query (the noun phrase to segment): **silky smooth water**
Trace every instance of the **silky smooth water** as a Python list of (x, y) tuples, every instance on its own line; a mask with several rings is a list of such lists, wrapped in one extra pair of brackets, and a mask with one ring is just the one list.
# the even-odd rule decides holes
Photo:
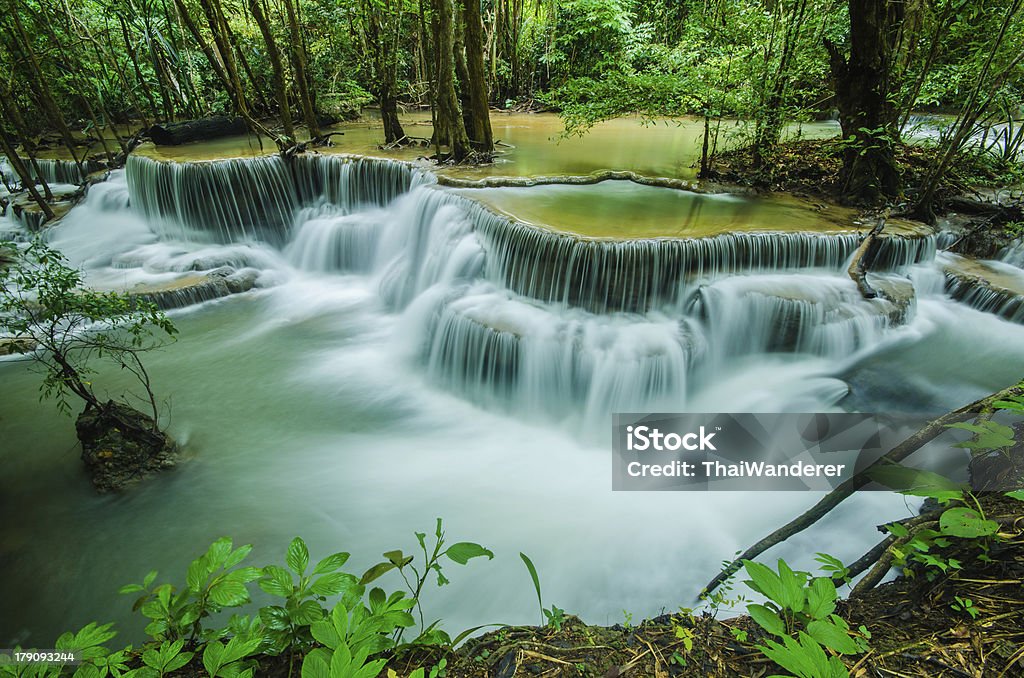
[[(342, 548), (353, 553), (350, 570), (358, 572), (392, 547), (413, 550), (413, 531), (429, 531), (436, 516), (444, 517), (452, 540), (476, 540), (494, 549), (496, 560), (448, 570), (452, 586), (426, 593), (427, 614), (445, 619), (451, 631), (487, 622), (531, 623), (537, 616), (532, 587), (517, 552), (528, 552), (540, 570), (546, 600), (598, 624), (621, 621), (623, 608), (638, 618), (689, 603), (724, 559), (816, 502), (814, 493), (611, 493), (610, 412), (658, 408), (695, 411), (945, 411), (1007, 384), (1006, 364), (1024, 364), (1024, 328), (951, 301), (935, 283), (935, 262), (906, 263), (920, 295), (905, 325), (890, 324), (883, 300), (860, 300), (834, 245), (792, 270), (728, 268), (700, 269), (701, 282), (634, 312), (615, 312), (594, 303), (600, 291), (560, 298), (535, 295), (538, 285), (506, 286), (520, 275), (500, 253), (521, 231), (449, 191), (412, 179), (404, 195), (339, 190), (348, 201), (297, 198), (290, 221), (273, 232), (275, 242), (256, 241), (245, 227), (179, 222), (160, 199), (143, 210), (142, 192), (160, 180), (135, 189), (117, 172), (47, 236), (97, 285), (118, 287), (230, 262), (256, 270), (260, 289), (173, 313), (181, 338), (147, 358), (159, 396), (167, 399), (168, 428), (185, 447), (181, 466), (117, 497), (95, 497), (81, 468), (71, 420), (56, 416), (52, 403), (36, 401), (39, 377), (24, 358), (0, 358), (0, 464), (0, 510), (5, 538), (0, 542), (0, 645), (21, 642), (45, 646), (60, 632), (93, 620), (118, 622), (128, 640), (138, 640), (143, 623), (115, 590), (156, 567), (165, 579), (181, 584), (188, 561), (221, 534), (256, 544), (253, 563), (279, 562), (291, 536), (303, 535), (317, 557)], [(827, 551), (849, 562), (879, 538), (873, 525), (914, 512), (901, 496), (866, 492), (811, 531), (774, 552), (810, 569), (814, 552)], [(122, 376), (105, 369), (93, 380), (113, 394), (129, 388)], [(208, 168), (210, 187), (239, 181), (228, 166)], [(783, 317), (800, 331), (788, 344), (778, 333)], [(619, 252), (622, 258), (668, 255), (639, 247)], [(777, 242), (750, 240), (747, 255)], [(486, 371), (498, 361), (502, 378)], [(542, 244), (538, 233), (521, 242)]]

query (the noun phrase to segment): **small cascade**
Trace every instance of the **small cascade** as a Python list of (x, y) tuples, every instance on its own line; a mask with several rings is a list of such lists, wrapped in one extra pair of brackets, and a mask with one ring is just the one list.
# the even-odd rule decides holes
[(265, 241), (280, 245), (285, 243), (297, 209), (302, 205), (327, 202), (347, 213), (366, 206), (384, 206), (417, 184), (427, 182), (425, 176), (407, 164), (383, 160), (311, 154), (297, 156), (288, 162), (278, 155), (187, 163), (164, 162), (141, 156), (131, 156), (126, 167), (132, 204), (149, 219), (167, 222), (179, 228), (175, 235), (189, 239), (207, 237), (223, 243), (245, 239)]
[(266, 240), (277, 243), (283, 242), (297, 201), (290, 173), (284, 161), (278, 156), (183, 163), (163, 162), (132, 154), (126, 165), (127, 183), (133, 207), (152, 222), (159, 223), (181, 239), (212, 238), (220, 243), (247, 239)]
[(428, 374), (439, 383), (484, 402), (512, 407), (549, 418), (563, 418), (581, 410), (584, 419), (592, 421), (626, 408), (677, 410), (685, 405), (688, 365), (693, 348), (682, 323), (665, 317), (599, 316), (576, 310), (569, 312), (529, 302), (483, 283), (452, 299), (435, 298), (436, 312), (423, 315), (429, 319), (425, 352)]
[(997, 254), (996, 259), (1003, 262), (1020, 268), (1024, 268), (1024, 238), (1019, 238), (1014, 241), (1005, 247)]
[(980, 311), (995, 314), (1013, 322), (1024, 323), (1024, 297), (1017, 294), (1012, 291), (991, 286), (986, 280), (979, 278), (973, 278), (947, 273), (946, 278), (946, 290), (950, 297)]
[[(36, 159), (36, 165), (43, 180), (48, 184), (69, 184), (80, 185), (84, 182), (86, 173), (97, 170), (102, 167), (99, 163), (91, 162), (84, 163), (85, 173), (83, 167), (71, 160), (53, 159)], [(20, 184), (20, 178), (6, 156), (0, 156), (0, 175), (6, 184)], [(26, 167), (31, 174), (37, 179), (34, 167), (27, 159), (24, 159)]]
[(295, 219), (294, 235), (284, 252), (287, 259), (296, 269), (325, 272), (370, 272), (373, 267), (377, 246), (385, 215), (360, 214), (352, 215), (329, 203), (324, 203), (318, 206), (300, 209)]
[(340, 155), (301, 154), (293, 157), (292, 164), (299, 201), (307, 204), (325, 200), (347, 212), (351, 212), (365, 207), (384, 207), (416, 186), (434, 182), (433, 176), (415, 169), (410, 164), (383, 159), (363, 158)]
[(486, 256), (471, 214), (467, 214), (462, 197), (421, 185), (395, 206), (394, 213), (381, 233), (374, 269), (380, 272), (380, 289), (385, 301), (395, 308), (404, 308), (416, 297), (435, 285), (471, 281), (483, 275)]

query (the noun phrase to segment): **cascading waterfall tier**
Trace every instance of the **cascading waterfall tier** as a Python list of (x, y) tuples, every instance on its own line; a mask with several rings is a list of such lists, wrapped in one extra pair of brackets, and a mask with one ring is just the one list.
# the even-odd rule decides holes
[[(37, 175), (35, 168), (28, 159), (24, 159), (26, 167), (33, 177), (37, 179), (41, 176), (43, 180), (49, 184), (70, 184), (81, 185), (85, 180), (85, 175), (90, 172), (99, 170), (103, 167), (100, 163), (93, 161), (86, 161), (81, 165), (71, 160), (55, 159), (36, 159), (35, 164), (39, 170)], [(0, 155), (0, 175), (5, 183), (9, 184), (20, 183), (20, 179), (7, 157)]]
[(458, 293), (426, 296), (430, 311), (418, 310), (425, 323), (424, 357), (429, 375), (438, 383), (479, 400), (513, 404), (519, 409), (563, 417), (582, 402), (585, 416), (599, 418), (608, 412), (642, 404), (647, 409), (684, 408), (691, 383), (709, 380), (730, 360), (749, 355), (778, 352), (800, 353), (830, 358), (844, 358), (879, 341), (886, 330), (910, 319), (912, 291), (909, 282), (884, 281), (893, 297), (899, 289), (905, 304), (885, 299), (864, 300), (851, 280), (840, 274), (826, 275), (769, 273), (725, 278), (699, 288), (686, 303), (686, 314), (596, 314), (524, 298), (488, 283), (480, 283)]
[[(882, 333), (913, 316), (913, 287), (900, 275), (874, 276), (872, 283), (887, 288), (885, 297), (865, 301), (844, 271), (862, 236), (854, 232), (727, 233), (703, 238), (622, 240), (585, 238), (515, 221), (470, 198), (432, 184), (432, 177), (405, 163), (313, 154), (286, 161), (277, 156), (178, 165), (140, 157), (130, 159), (127, 173), (131, 204), (152, 221), (178, 223), (174, 237), (191, 239), (193, 232), (230, 244), (161, 255), (163, 270), (188, 270), (203, 262), (262, 267), (254, 259), (269, 249), (248, 241), (261, 239), (279, 248), (289, 266), (302, 271), (359, 273), (373, 281), (387, 307), (404, 315), (404, 334), (432, 380), (480, 402), (496, 402), (552, 416), (601, 417), (611, 411), (629, 409), (676, 410), (685, 406), (688, 393), (729, 360), (760, 354), (793, 352), (842, 359), (880, 339)], [(935, 256), (936, 237), (884, 235), (872, 262), (872, 271), (901, 271)], [(842, 396), (841, 383), (827, 385), (835, 399)], [(137, 258), (114, 259), (113, 266), (131, 265)]]
[(424, 181), (423, 175), (409, 164), (339, 155), (308, 155), (286, 160), (278, 155), (210, 161), (178, 163), (132, 155), (126, 165), (128, 185), (133, 205), (151, 220), (165, 222), (182, 229), (176, 235), (183, 237), (205, 237), (224, 243), (245, 239), (263, 240), (277, 244), (285, 244), (296, 211), (300, 206), (316, 202), (328, 202), (346, 211), (370, 205), (382, 207), (407, 191), (417, 181)]
[(1013, 322), (1024, 323), (1024, 273), (1012, 265), (996, 262), (983, 263), (950, 254), (943, 254), (940, 260), (945, 276), (945, 290), (950, 297), (975, 309), (1003, 317)]

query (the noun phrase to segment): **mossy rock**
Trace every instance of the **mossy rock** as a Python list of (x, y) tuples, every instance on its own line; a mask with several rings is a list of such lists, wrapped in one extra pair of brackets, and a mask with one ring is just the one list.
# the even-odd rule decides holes
[(175, 467), (178, 449), (176, 443), (165, 433), (159, 430), (152, 418), (122, 403), (109, 401), (99, 407), (88, 408), (76, 420), (76, 429), (82, 448), (82, 458), (95, 489), (100, 493), (117, 492), (154, 473)]

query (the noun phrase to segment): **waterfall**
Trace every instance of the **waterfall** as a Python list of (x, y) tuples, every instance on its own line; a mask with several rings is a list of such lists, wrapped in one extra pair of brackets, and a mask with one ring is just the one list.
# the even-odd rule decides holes
[(380, 160), (324, 155), (299, 156), (288, 161), (278, 155), (199, 162), (173, 163), (134, 155), (129, 158), (126, 169), (133, 204), (146, 218), (171, 223), (178, 237), (193, 238), (206, 236), (223, 243), (241, 239), (263, 240), (277, 244), (286, 243), (296, 209), (301, 205), (326, 201), (347, 212), (368, 205), (384, 206), (421, 180), (421, 174), (406, 164)]
[(1012, 291), (990, 286), (985, 280), (963, 277), (947, 272), (946, 281), (946, 290), (950, 297), (978, 310), (997, 315), (1016, 323), (1024, 323), (1024, 297), (1018, 295)]
[(156, 161), (142, 156), (131, 155), (126, 166), (127, 181), (133, 207), (151, 221), (166, 224), (168, 229), (176, 229), (175, 235), (185, 239), (194, 239), (206, 236), (223, 243), (243, 239), (262, 239), (282, 243), (297, 201), (289, 170), (283, 160), (277, 156), (204, 162), (177, 163)]
[[(58, 159), (37, 159), (35, 164), (39, 167), (39, 174), (47, 184), (68, 184), (81, 185), (85, 179), (83, 168), (73, 161)], [(7, 184), (20, 184), (20, 178), (6, 156), (0, 156), (0, 175)], [(98, 163), (87, 161), (84, 165), (86, 173), (97, 170), (103, 167)], [(23, 158), (26, 167), (33, 177), (38, 180), (35, 170), (28, 158)]]
[[(866, 301), (845, 271), (863, 236), (853, 232), (741, 232), (698, 238), (620, 240), (582, 237), (520, 222), (438, 184), (408, 163), (313, 154), (286, 161), (279, 156), (179, 164), (132, 156), (125, 172), (92, 189), (86, 202), (101, 211), (133, 215), (124, 232), (133, 245), (111, 253), (109, 243), (79, 245), (119, 275), (140, 268), (158, 272), (207, 272), (216, 268), (286, 270), (289, 277), (355, 275), (373, 290), (386, 312), (401, 316), (401, 342), (431, 382), (482, 404), (595, 425), (611, 411), (685, 410), (694, 392), (750, 356), (804, 356), (836, 363), (881, 342), (886, 333), (915, 317), (914, 287), (938, 299), (946, 288), (961, 297), (932, 262), (941, 236), (882, 235), (871, 265), (871, 281), (884, 295)], [(160, 289), (160, 304), (172, 307), (222, 295), (222, 283), (211, 280), (190, 290)], [(843, 383), (819, 373), (808, 380), (808, 402), (835, 402), (847, 393)], [(138, 233), (140, 220), (155, 233)]]

